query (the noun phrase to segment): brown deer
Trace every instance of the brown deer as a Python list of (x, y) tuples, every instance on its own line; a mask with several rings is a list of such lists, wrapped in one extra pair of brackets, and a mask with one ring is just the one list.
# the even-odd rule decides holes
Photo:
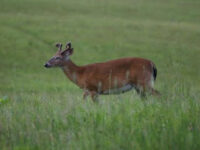
[(71, 61), (70, 57), (73, 53), (73, 49), (70, 42), (66, 44), (66, 47), (62, 52), (62, 44), (56, 44), (56, 47), (58, 47), (58, 51), (56, 53), (44, 66), (47, 68), (56, 67), (60, 67), (71, 81), (84, 90), (83, 98), (85, 99), (89, 95), (91, 96), (92, 100), (96, 100), (98, 95), (116, 94), (123, 93), (130, 90), (134, 88), (141, 97), (145, 97), (147, 92), (153, 95), (160, 95), (158, 91), (153, 88), (154, 82), (156, 79), (157, 74), (157, 70), (153, 62), (149, 60), (142, 58), (123, 58), (109, 61), (100, 63), (96, 63), (83, 66), (78, 66)]

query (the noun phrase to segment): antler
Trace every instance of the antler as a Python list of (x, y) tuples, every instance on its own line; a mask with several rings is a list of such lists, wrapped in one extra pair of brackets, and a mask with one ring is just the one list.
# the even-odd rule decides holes
[(60, 52), (61, 50), (62, 52), (62, 44), (61, 43), (57, 43), (56, 46)]
[(67, 42), (66, 45), (66, 47), (67, 49), (71, 49), (71, 42)]

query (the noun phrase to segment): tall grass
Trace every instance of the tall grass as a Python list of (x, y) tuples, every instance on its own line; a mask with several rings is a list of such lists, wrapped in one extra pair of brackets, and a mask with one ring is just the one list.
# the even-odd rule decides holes
[(148, 97), (148, 99), (142, 101), (133, 91), (124, 96), (121, 95), (117, 96), (101, 97), (98, 104), (93, 103), (90, 99), (83, 101), (78, 95), (60, 93), (61, 97), (45, 93), (37, 94), (19, 94), (15, 99), (10, 99), (8, 103), (0, 106), (1, 119), (0, 140), (1, 149), (87, 149), (199, 149), (200, 129), (200, 119), (199, 121), (200, 108), (199, 95), (195, 91), (191, 91), (187, 88), (178, 87), (167, 93), (160, 98)]

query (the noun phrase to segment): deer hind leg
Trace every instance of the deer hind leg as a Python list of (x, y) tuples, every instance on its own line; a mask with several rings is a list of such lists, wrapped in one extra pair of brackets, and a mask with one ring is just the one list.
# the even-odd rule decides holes
[(154, 79), (152, 76), (147, 84), (147, 89), (150, 94), (154, 96), (160, 96), (160, 92), (156, 90), (152, 87), (154, 87)]
[(139, 94), (142, 99), (145, 99), (146, 98), (146, 94), (145, 89), (143, 86), (136, 86), (135, 89), (137, 93), (138, 94)]
[(154, 96), (160, 96), (160, 92), (154, 89), (154, 80), (152, 77), (147, 83), (145, 88), (148, 93)]
[(159, 91), (154, 89), (151, 87), (150, 90), (151, 94), (155, 96), (159, 96), (157, 97), (161, 96), (160, 92)]
[(160, 95), (159, 91), (158, 91), (153, 88), (154, 84), (154, 80), (153, 77), (150, 76), (150, 78), (148, 78), (145, 80), (139, 80), (142, 82), (139, 82), (135, 88), (137, 92), (141, 97), (142, 98), (146, 98), (146, 94), (148, 93), (155, 96), (160, 96)]
[(153, 96), (155, 92), (155, 90), (153, 88), (153, 82), (155, 81), (150, 80), (146, 80), (142, 81), (141, 79), (141, 83), (140, 81), (135, 88), (137, 93), (139, 94), (142, 99), (145, 99), (146, 98), (148, 93), (152, 94)]

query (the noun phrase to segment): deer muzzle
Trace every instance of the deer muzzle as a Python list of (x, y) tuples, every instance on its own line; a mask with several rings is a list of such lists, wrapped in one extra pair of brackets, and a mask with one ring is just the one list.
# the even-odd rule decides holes
[(44, 66), (44, 67), (49, 68), (52, 66), (50, 64), (46, 63)]

